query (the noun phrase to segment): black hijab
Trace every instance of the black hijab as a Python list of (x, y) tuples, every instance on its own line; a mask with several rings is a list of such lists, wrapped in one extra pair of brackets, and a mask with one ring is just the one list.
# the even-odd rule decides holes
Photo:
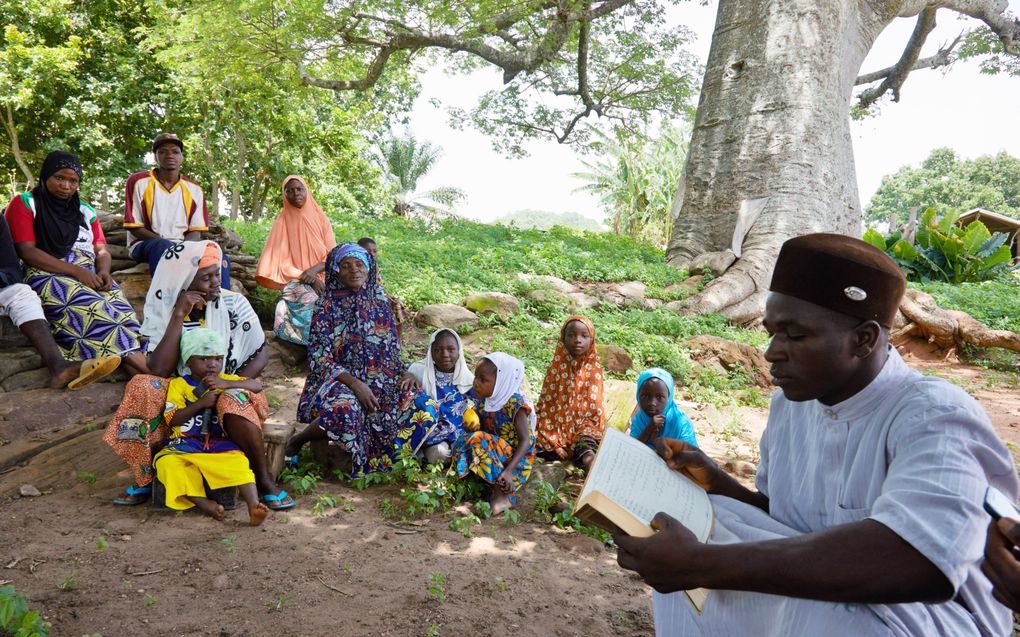
[(61, 169), (72, 169), (81, 180), (83, 173), (81, 162), (74, 154), (63, 151), (52, 151), (44, 160), (38, 185), (32, 191), (35, 207), (34, 227), (37, 247), (58, 259), (63, 259), (70, 251), (79, 235), (79, 227), (87, 227), (80, 209), (80, 199), (77, 191), (65, 200), (59, 199), (49, 192), (46, 186), (46, 181)]

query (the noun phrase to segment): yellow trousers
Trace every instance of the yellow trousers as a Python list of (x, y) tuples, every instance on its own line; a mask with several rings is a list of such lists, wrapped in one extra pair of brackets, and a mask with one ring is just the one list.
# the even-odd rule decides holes
[(195, 506), (187, 497), (208, 498), (203, 483), (203, 478), (211, 489), (242, 485), (255, 482), (255, 478), (246, 456), (241, 451), (231, 451), (216, 453), (181, 453), (164, 451), (157, 454), (154, 464), (158, 478), (166, 489), (166, 507), (177, 510), (185, 510)]

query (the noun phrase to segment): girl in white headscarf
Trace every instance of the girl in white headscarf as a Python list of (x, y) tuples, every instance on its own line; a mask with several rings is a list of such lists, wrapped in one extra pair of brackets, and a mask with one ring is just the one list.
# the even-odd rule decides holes
[(416, 453), (421, 451), (429, 463), (443, 462), (450, 457), (450, 446), (463, 431), (463, 415), (470, 405), (467, 396), (473, 384), (474, 376), (467, 367), (460, 338), (455, 331), (443, 327), (431, 335), (424, 359), (412, 364), (400, 379), (399, 386), (402, 392), (415, 391), (413, 406), (406, 410), (402, 428), (397, 437), (397, 447), (410, 446)]
[[(465, 432), (453, 445), (453, 461), (459, 475), (464, 478), (471, 471), (493, 486), (490, 498), (492, 514), (496, 515), (516, 504), (516, 494), (530, 476), (535, 454), (535, 429), (536, 417), (533, 403), (523, 394), (524, 366), (520, 360), (499, 351), (485, 356), (476, 367), (471, 397), (476, 406), (464, 416)], [(477, 415), (477, 425), (473, 425), (472, 411)]]

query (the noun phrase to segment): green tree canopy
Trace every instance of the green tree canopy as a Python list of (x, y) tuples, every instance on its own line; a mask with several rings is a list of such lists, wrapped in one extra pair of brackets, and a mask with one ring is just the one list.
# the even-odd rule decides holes
[(871, 223), (891, 220), (894, 214), (898, 225), (907, 222), (911, 208), (917, 208), (918, 212), (934, 207), (948, 214), (965, 212), (978, 207), (1020, 219), (1020, 159), (1003, 152), (993, 155), (987, 155), (962, 161), (954, 150), (947, 148), (937, 148), (917, 168), (908, 166), (883, 178), (880, 186), (866, 208), (866, 219)]

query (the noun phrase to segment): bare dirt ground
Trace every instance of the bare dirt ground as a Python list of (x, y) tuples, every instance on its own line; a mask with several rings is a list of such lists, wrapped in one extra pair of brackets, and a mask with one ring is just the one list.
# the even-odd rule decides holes
[[(448, 528), (448, 516), (438, 515), (410, 522), (396, 522), (380, 514), (378, 502), (395, 494), (395, 487), (374, 487), (361, 493), (342, 483), (323, 481), (290, 512), (274, 513), (262, 528), (247, 527), (243, 506), (221, 523), (190, 513), (180, 515), (152, 512), (149, 507), (118, 508), (109, 501), (129, 479), (118, 460), (100, 441), (102, 430), (119, 398), (121, 385), (107, 382), (75, 395), (40, 390), (2, 394), (0, 407), (0, 582), (10, 582), (53, 626), (50, 635), (222, 635), (366, 635), (377, 636), (470, 635), (653, 635), (649, 590), (617, 566), (614, 551), (589, 538), (530, 520), (510, 526), (499, 520), (486, 520), (469, 539)], [(756, 442), (765, 421), (764, 409), (721, 410), (705, 405), (685, 404), (709, 453), (726, 461), (733, 472), (749, 482), (757, 452)], [(978, 397), (1006, 442), (1020, 445), (1020, 396), (1014, 376), (908, 354), (908, 360), (923, 371), (948, 377)], [(276, 359), (266, 373), (276, 418), (287, 420), (294, 415), (300, 378)], [(320, 518), (311, 513), (317, 495), (336, 497), (339, 505)], [(19, 497), (19, 487), (30, 483), (43, 492), (41, 497)]]

